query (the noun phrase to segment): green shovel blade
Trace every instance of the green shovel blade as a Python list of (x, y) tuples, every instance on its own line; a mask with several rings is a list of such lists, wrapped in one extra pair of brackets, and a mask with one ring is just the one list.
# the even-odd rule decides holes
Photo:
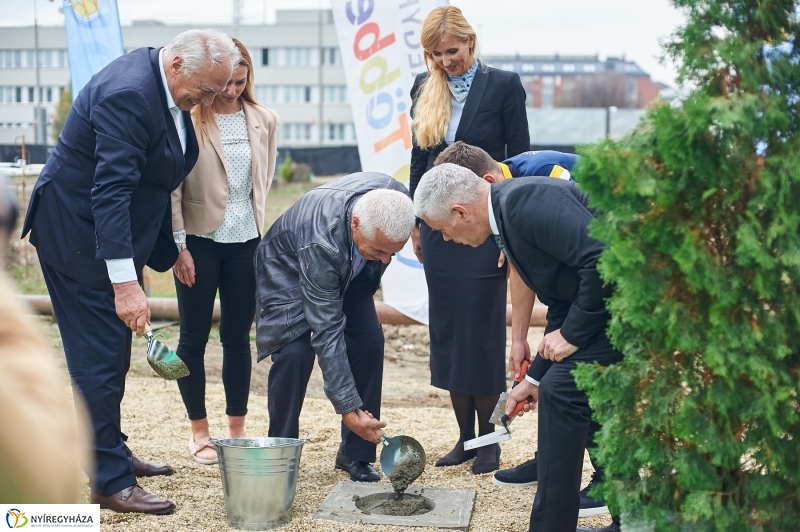
[(190, 371), (183, 361), (171, 350), (166, 346), (155, 338), (152, 332), (145, 333), (148, 342), (147, 359), (149, 364), (158, 375), (167, 380), (175, 380), (189, 375)]

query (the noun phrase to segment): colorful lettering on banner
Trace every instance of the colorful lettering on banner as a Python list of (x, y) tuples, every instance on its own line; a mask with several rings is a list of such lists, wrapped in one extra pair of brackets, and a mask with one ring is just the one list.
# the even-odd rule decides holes
[[(332, 0), (331, 4), (348, 88), (362, 169), (388, 174), (407, 184), (409, 177), (412, 142), (410, 110), (410, 90), (417, 75), (427, 70), (420, 42), (421, 29), (425, 18), (433, 8), (448, 4), (447, 0)], [(403, 249), (390, 265), (383, 277), (384, 302), (420, 322), (427, 323), (427, 290), (423, 270), (410, 249)]]
[(410, 124), (410, 89), (415, 75), (425, 68), (419, 41), (420, 29), (425, 16), (432, 8), (448, 3), (436, 0), (333, 0), (332, 5), (353, 111), (354, 121), (363, 169), (388, 173), (403, 181), (407, 181), (412, 142)]

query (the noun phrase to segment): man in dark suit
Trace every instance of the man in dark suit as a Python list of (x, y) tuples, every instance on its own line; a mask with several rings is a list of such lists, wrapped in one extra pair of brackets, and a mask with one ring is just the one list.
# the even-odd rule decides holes
[(220, 32), (191, 30), (176, 37), (165, 49), (138, 49), (115, 60), (95, 75), (77, 96), (58, 141), (33, 190), (23, 231), (36, 247), (60, 331), (74, 389), (85, 398), (93, 425), (95, 470), (88, 473), (92, 481), (92, 501), (120, 512), (167, 513), (174, 509), (174, 503), (148, 494), (137, 484), (136, 477), (173, 473), (172, 467), (141, 461), (130, 453), (120, 427), (120, 405), (130, 361), (131, 330), (142, 336), (149, 321), (148, 303), (140, 284), (144, 264), (164, 272), (174, 264), (178, 252), (171, 240), (170, 194), (191, 170), (199, 153), (189, 111), (196, 104), (210, 106), (216, 94), (224, 89), (240, 56), (231, 39)]
[[(447, 240), (478, 247), (492, 235), (524, 283), (548, 307), (547, 328), (527, 375), (509, 395), (507, 413), (530, 394), (539, 404), (539, 430), (538, 487), (531, 515), (530, 530), (536, 532), (571, 532), (576, 530), (580, 500), (579, 496), (584, 450), (593, 444), (594, 433), (600, 428), (592, 420), (587, 395), (576, 387), (572, 372), (578, 363), (598, 363), (605, 366), (620, 361), (623, 355), (612, 347), (605, 332), (609, 317), (604, 300), (611, 295), (611, 287), (600, 279), (596, 266), (604, 245), (588, 236), (588, 225), (593, 217), (586, 198), (572, 181), (539, 177), (508, 181), (500, 185), (491, 185), (466, 168), (448, 163), (435, 167), (422, 178), (415, 194), (415, 213)], [(608, 531), (618, 531), (619, 523), (615, 520)]]
[(373, 298), (383, 273), (392, 256), (403, 248), (414, 224), (413, 207), (406, 187), (388, 175), (367, 172), (349, 175), (308, 192), (273, 224), (258, 246), (255, 259), (258, 308), (256, 338), (259, 362), (270, 355), (273, 363), (268, 376), (269, 436), (297, 438), (299, 434), (299, 418), (316, 354), (322, 372), (325, 393), (342, 419), (342, 440), (334, 467), (347, 471), (355, 481), (378, 481), (380, 476), (369, 464), (375, 461), (379, 430), (386, 425), (379, 421), (382, 384), (384, 341)]
[[(435, 165), (451, 163), (467, 168), (491, 184), (498, 184), (509, 178), (541, 176), (568, 180), (572, 179), (572, 170), (580, 158), (576, 155), (550, 150), (524, 152), (499, 163), (481, 148), (458, 141), (447, 148), (436, 158)], [(512, 265), (509, 269), (509, 281), (511, 286), (512, 312), (512, 339), (508, 365), (514, 380), (519, 380), (520, 365), (523, 359), (531, 357), (531, 350), (527, 340), (530, 318), (535, 298), (534, 292), (528, 288)], [(538, 481), (537, 459), (535, 454), (534, 458), (514, 467), (495, 472), (491, 480), (496, 485), (510, 488), (536, 485)], [(589, 517), (609, 513), (605, 502), (588, 495), (592, 488), (602, 480), (602, 468), (596, 468), (589, 483), (580, 493), (579, 517)], [(504, 262), (504, 254), (500, 253), (500, 262)]]

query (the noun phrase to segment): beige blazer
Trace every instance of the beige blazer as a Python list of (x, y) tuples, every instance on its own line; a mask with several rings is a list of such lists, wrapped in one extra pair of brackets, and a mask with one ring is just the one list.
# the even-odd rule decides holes
[[(183, 229), (190, 235), (206, 234), (215, 230), (222, 224), (226, 210), (229, 187), (228, 176), (220, 133), (217, 127), (208, 128), (210, 139), (206, 138), (205, 143), (198, 136), (199, 152), (198, 160), (192, 171), (172, 194), (172, 220), (173, 232)], [(259, 235), (263, 237), (264, 212), (267, 193), (271, 185), (275, 170), (277, 141), (276, 136), (276, 118), (268, 109), (242, 102), (246, 121), (251, 151), (253, 186), (252, 201)]]

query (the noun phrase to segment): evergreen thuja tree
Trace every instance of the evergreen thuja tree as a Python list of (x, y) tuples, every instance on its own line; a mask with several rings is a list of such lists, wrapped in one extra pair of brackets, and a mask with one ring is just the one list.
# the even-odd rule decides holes
[(616, 288), (607, 305), (612, 315), (608, 335), (625, 356), (625, 361), (607, 368), (586, 365), (577, 369), (578, 384), (588, 392), (597, 418), (604, 426), (599, 438), (599, 457), (609, 480), (598, 490), (625, 519), (654, 521), (656, 531), (800, 531), (800, 210), (800, 31), (793, 0), (673, 0), (686, 14), (686, 21), (665, 48), (679, 66), (679, 81), (692, 89), (680, 102), (655, 107), (628, 137), (583, 148), (577, 179), (599, 213), (591, 233), (608, 245), (599, 265), (602, 276)]

